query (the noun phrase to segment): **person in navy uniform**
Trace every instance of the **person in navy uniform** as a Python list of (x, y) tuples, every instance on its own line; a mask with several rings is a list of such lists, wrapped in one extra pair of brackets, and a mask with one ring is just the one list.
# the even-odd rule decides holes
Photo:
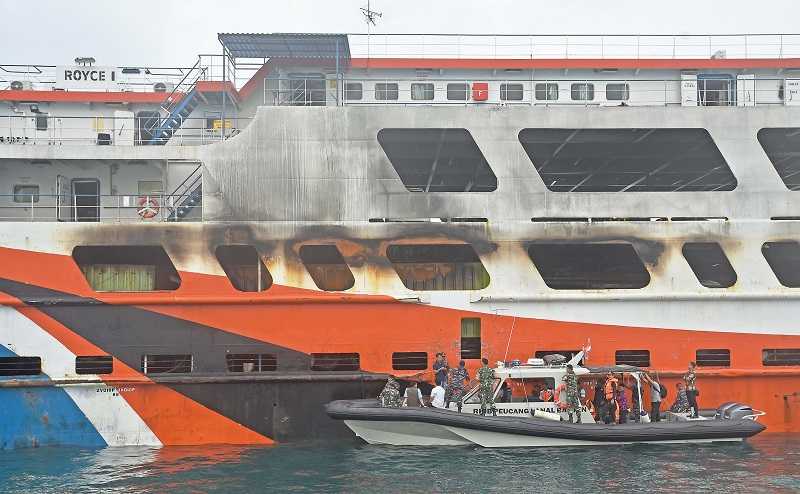
[(573, 423), (573, 412), (577, 417), (576, 421), (579, 425), (581, 422), (581, 406), (578, 391), (577, 377), (571, 364), (567, 364), (566, 369), (566, 373), (563, 378), (565, 384), (566, 402), (568, 417), (570, 423)]
[(465, 390), (465, 382), (469, 382), (469, 376), (467, 371), (465, 368), (465, 363), (463, 360), (459, 362), (458, 368), (450, 370), (449, 377), (449, 382), (447, 383), (446, 394), (447, 395), (445, 408), (449, 408), (450, 402), (455, 402), (457, 405), (458, 411), (461, 412), (463, 401), (463, 397)]
[(488, 359), (484, 357), (482, 360), (482, 365), (479, 369), (476, 376), (480, 384), (479, 393), (481, 406), (480, 413), (484, 417), (486, 414), (487, 410), (491, 410), (493, 416), (497, 416), (497, 409), (496, 409), (493, 397), (494, 371), (488, 365)]

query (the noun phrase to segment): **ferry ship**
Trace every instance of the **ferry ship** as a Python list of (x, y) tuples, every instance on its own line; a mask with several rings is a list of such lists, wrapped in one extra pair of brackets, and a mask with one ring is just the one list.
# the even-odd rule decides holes
[(495, 362), (577, 352), (591, 341), (591, 365), (632, 365), (650, 370), (673, 389), (690, 361), (697, 361), (701, 406), (731, 399), (767, 412), (761, 420), (771, 431), (800, 432), (800, 330), (793, 316), (800, 305), (800, 76), (800, 35), (654, 36), (259, 34), (219, 33), (220, 52), (178, 67), (116, 66), (84, 55), (63, 66), (0, 64), (0, 447), (140, 445), (263, 444), (326, 437), (349, 437), (347, 429), (324, 415), (325, 402), (376, 396), (387, 376), (430, 378), (434, 354), (445, 351), (451, 366), (463, 359), (474, 372), (482, 355)]

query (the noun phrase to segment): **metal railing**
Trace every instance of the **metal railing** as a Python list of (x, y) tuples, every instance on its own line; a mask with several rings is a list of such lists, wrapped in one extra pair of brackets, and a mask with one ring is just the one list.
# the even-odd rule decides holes
[(356, 58), (495, 59), (577, 59), (675, 59), (740, 58), (744, 59), (765, 58), (800, 58), (800, 34), (675, 35), (532, 35), (486, 34), (348, 34), (351, 57)]
[[(138, 117), (117, 117), (104, 115), (84, 116), (59, 116), (39, 113), (32, 115), (16, 115), (0, 116), (0, 145), (104, 145), (142, 145), (152, 139), (154, 132), (153, 121), (161, 122), (156, 116)], [(224, 121), (221, 114), (204, 117), (192, 117), (184, 119), (181, 126), (171, 137), (162, 139), (164, 144), (177, 145), (201, 145), (219, 142), (236, 135), (248, 124), (251, 119), (225, 115)]]
[[(386, 105), (462, 105), (548, 105), (591, 106), (744, 106), (793, 104), (795, 97), (800, 105), (800, 95), (785, 95), (784, 80), (778, 78), (720, 79), (698, 80), (691, 99), (686, 102), (681, 79), (643, 79), (605, 78), (573, 79), (563, 78), (503, 79), (485, 79), (478, 80), (422, 78), (406, 79), (367, 78), (331, 80), (317, 79), (264, 79), (264, 104), (282, 106)], [(477, 81), (488, 85), (481, 98), (476, 98), (473, 92)]]
[[(181, 195), (154, 194), (146, 195), (133, 194), (127, 195), (89, 195), (85, 194), (53, 195), (36, 194), (23, 196), (19, 195), (0, 195), (0, 221), (79, 222), (133, 222), (202, 221), (202, 203), (185, 205)], [(180, 206), (188, 211), (181, 215), (171, 214)]]

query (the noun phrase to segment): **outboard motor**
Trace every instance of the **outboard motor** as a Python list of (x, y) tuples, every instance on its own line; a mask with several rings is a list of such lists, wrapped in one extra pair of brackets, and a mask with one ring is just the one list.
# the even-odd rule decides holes
[(732, 420), (739, 419), (754, 415), (755, 413), (751, 406), (745, 404), (734, 402), (727, 402), (719, 407), (715, 416), (716, 419)]
[(545, 364), (549, 366), (562, 364), (568, 360), (564, 355), (558, 354), (548, 354), (550, 355), (545, 355), (541, 358), (544, 360)]

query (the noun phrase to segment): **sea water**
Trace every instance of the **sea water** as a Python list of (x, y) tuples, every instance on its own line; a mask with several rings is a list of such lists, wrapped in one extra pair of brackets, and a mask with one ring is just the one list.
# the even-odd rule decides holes
[(133, 447), (96, 449), (47, 448), (0, 451), (0, 492), (19, 493), (165, 493), (204, 492), (227, 493), (274, 492), (302, 493), (345, 492), (350, 493), (503, 492), (508, 493), (637, 492), (656, 493), (665, 492), (765, 493), (800, 492), (800, 435), (765, 434), (743, 443), (717, 443), (697, 445), (644, 445), (525, 449), (486, 449), (474, 447), (396, 447), (365, 445), (356, 440), (333, 443), (312, 443), (259, 447), (177, 447), (155, 448)]

